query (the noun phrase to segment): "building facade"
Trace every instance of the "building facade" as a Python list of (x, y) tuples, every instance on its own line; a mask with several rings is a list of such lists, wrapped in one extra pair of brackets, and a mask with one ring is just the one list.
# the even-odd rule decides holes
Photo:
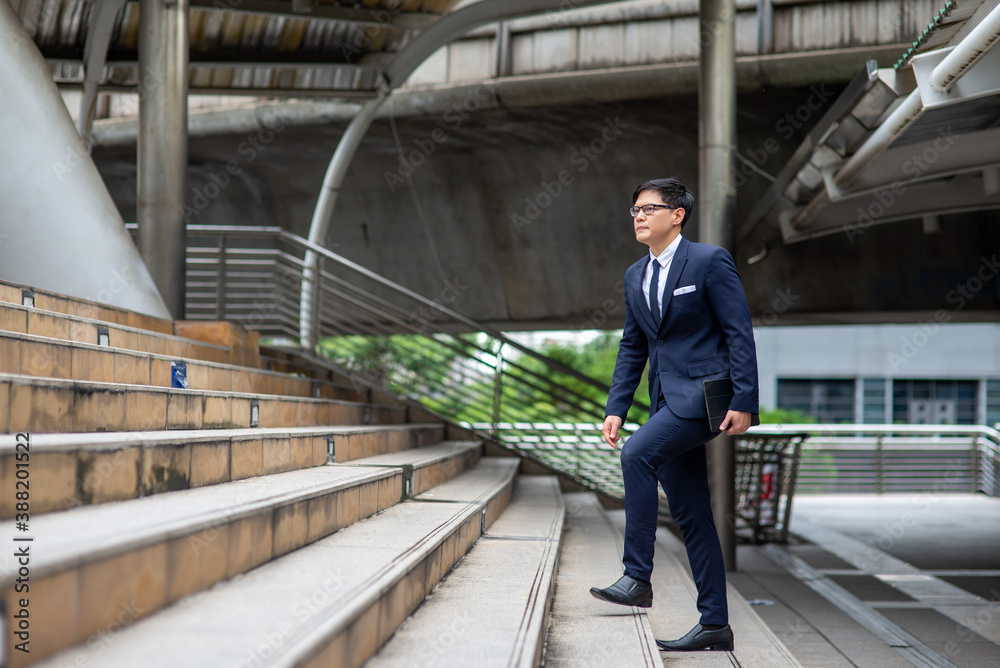
[(755, 330), (759, 364), (761, 408), (798, 410), (820, 422), (849, 423), (976, 424), (1000, 424), (1000, 324), (980, 324), (852, 325), (761, 327)]

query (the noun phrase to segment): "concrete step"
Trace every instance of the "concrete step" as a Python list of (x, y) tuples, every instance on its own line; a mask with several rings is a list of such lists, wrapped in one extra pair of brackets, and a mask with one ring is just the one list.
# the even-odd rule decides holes
[[(485, 458), (473, 469), (435, 488), (433, 498), (423, 494), (226, 582), (188, 598), (123, 630), (107, 642), (92, 639), (40, 664), (49, 667), (78, 663), (111, 667), (243, 666), (332, 666), (355, 668), (369, 659), (440, 580), (470, 548), (508, 503), (519, 462), (517, 458)], [(369, 471), (354, 467), (324, 467), (340, 471)]]
[(99, 343), (99, 328), (106, 328), (108, 332), (108, 345), (113, 348), (148, 352), (181, 358), (223, 363), (230, 361), (229, 349), (224, 346), (197, 341), (174, 335), (172, 329), (168, 331), (153, 331), (101, 319), (85, 317), (13, 304), (0, 300), (0, 331), (41, 336), (62, 340), (93, 344)]
[[(385, 466), (402, 468), (404, 477), (404, 496), (409, 497), (421, 494), (440, 484), (457, 476), (477, 463), (482, 455), (482, 441), (444, 441), (435, 446), (419, 447), (366, 457), (347, 462), (344, 466)], [(436, 430), (443, 432), (443, 427), (435, 426)]]
[[(81, 433), (31, 434), (29, 439), (30, 507), (33, 514), (122, 500), (310, 467), (327, 463), (331, 442), (338, 462), (436, 444), (445, 438), (445, 427), (439, 423), (410, 423), (398, 425), (318, 427)], [(14, 490), (17, 467), (17, 443), (23, 440), (14, 435), (0, 435), (0, 489)], [(437, 480), (450, 467), (464, 466), (464, 461), (431, 465), (423, 461), (440, 449), (401, 454), (414, 460), (409, 469), (420, 469), (415, 478)], [(16, 500), (12, 494), (0, 495), (0, 518), (13, 518)]]
[[(0, 433), (35, 432), (135, 431), (169, 429), (204, 429), (362, 424), (397, 424), (406, 422), (407, 410), (405, 406), (234, 392), (219, 392), (113, 383), (88, 382), (0, 373)], [(256, 404), (257, 425), (252, 421)]]
[(569, 493), (564, 495), (566, 507), (566, 530), (563, 541), (543, 664), (547, 668), (567, 668), (613, 666), (625, 668), (663, 666), (646, 613), (640, 608), (619, 606), (595, 599), (589, 591), (592, 586), (608, 586), (622, 576), (622, 535), (614, 526), (593, 493)]
[[(728, 584), (727, 591), (730, 621), (735, 637), (735, 652), (663, 652), (663, 665), (668, 667), (691, 668), (716, 667), (721, 668), (766, 666), (770, 668), (802, 668), (800, 664), (733, 586)], [(654, 592), (654, 602), (647, 614), (656, 639), (675, 639), (681, 637), (699, 622), (700, 615), (696, 606), (697, 591), (691, 576), (683, 543), (666, 528), (660, 527), (657, 532), (652, 581)], [(619, 531), (624, 531), (625, 521), (624, 510), (606, 513)]]
[[(115, 503), (31, 517), (30, 531), (18, 534), (9, 521), (3, 532), (8, 545), (31, 545), (31, 660), (74, 645), (107, 628), (130, 606), (143, 616), (325, 536), (400, 501), (402, 494), (402, 474), (400, 469), (323, 466)], [(13, 582), (16, 570), (11, 567), (0, 578), (0, 587), (5, 592), (7, 610), (15, 610)], [(34, 537), (31, 543), (11, 543), (13, 537)], [(21, 662), (17, 654), (7, 653), (15, 666)]]
[(367, 400), (366, 390), (327, 381), (303, 378), (295, 375), (222, 363), (180, 359), (176, 356), (162, 355), (20, 333), (0, 331), (0, 373), (6, 373), (92, 382), (114, 382), (165, 387), (172, 387), (172, 362), (185, 361), (188, 389), (253, 393), (360, 401)]
[(564, 506), (557, 478), (553, 476), (520, 476), (518, 480), (510, 505), (459, 564), (434, 590), (430, 596), (400, 628), (391, 640), (366, 664), (366, 668), (393, 668), (398, 666), (431, 665), (440, 668), (537, 666), (541, 656), (563, 527)]
[(33, 308), (140, 329), (167, 334), (174, 334), (173, 321), (142, 314), (96, 302), (22, 285), (11, 281), (4, 280), (0, 282), (0, 302), (19, 305), (24, 305), (26, 292), (31, 293), (34, 304)]

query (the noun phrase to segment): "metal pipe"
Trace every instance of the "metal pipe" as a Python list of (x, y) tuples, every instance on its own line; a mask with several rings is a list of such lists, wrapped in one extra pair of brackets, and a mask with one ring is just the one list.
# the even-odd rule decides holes
[[(544, 361), (546, 365), (562, 373), (573, 377), (606, 393), (610, 390), (609, 386), (597, 382), (576, 370), (511, 339), (498, 330), (483, 323), (477, 322), (443, 305), (398, 284), (319, 245), (297, 236), (282, 229), (278, 233), (279, 238), (291, 244), (323, 256), (328, 259), (366, 278), (375, 283), (383, 285), (393, 291), (434, 310), (468, 328), (467, 331), (482, 332), (531, 357)], [(638, 400), (633, 400), (633, 405), (645, 411), (650, 408)], [(206, 225), (205, 230), (212, 228)]]
[[(733, 249), (733, 236), (736, 213), (736, 190), (733, 179), (736, 138), (735, 0), (701, 0), (700, 14), (699, 147), (699, 201), (695, 203), (699, 216), (699, 241)], [(735, 440), (722, 433), (712, 444), (710, 462), (711, 499), (719, 537), (727, 570), (736, 570), (735, 499)]]
[[(347, 170), (378, 110), (388, 97), (390, 89), (384, 85), (378, 95), (367, 103), (351, 122), (340, 140), (326, 172), (311, 223), (308, 242), (323, 247), (329, 226), (332, 213), (341, 189)], [(319, 302), (319, 293), (316, 287), (316, 281), (319, 255), (309, 248), (306, 252), (300, 303), (300, 343), (305, 350), (313, 351), (316, 344), (316, 318)]]
[[(918, 87), (912, 91), (884, 122), (880, 124), (867, 140), (835, 174), (832, 180), (838, 189), (845, 190), (858, 174), (905, 132), (922, 114), (925, 107)], [(1000, 38), (1000, 5), (998, 5), (934, 68), (929, 79), (931, 86), (946, 93)], [(795, 215), (790, 224), (795, 230), (804, 227), (817, 211), (830, 202), (829, 192), (824, 188), (802, 209)]]
[(909, 127), (922, 115), (924, 109), (919, 90), (915, 89), (903, 101), (875, 130), (864, 143), (838, 171), (833, 181), (840, 187), (848, 186), (860, 172), (888, 147)]
[(160, 317), (169, 317), (169, 313), (127, 232), (119, 212), (79, 135), (41, 53), (9, 2), (0, 2), (0, 90), (4, 91), (3, 112), (0, 119), (0, 199), (0, 272), (5, 278), (26, 285)]
[(1000, 40), (1000, 5), (998, 5), (935, 67), (930, 76), (929, 82), (932, 87), (944, 92), (949, 91), (959, 79), (974, 66), (976, 62)]
[(189, 50), (188, 0), (140, 0), (139, 61), (140, 65), (137, 200), (138, 240), (139, 249), (174, 319), (184, 319), (185, 269), (185, 221), (182, 207), (185, 201), (187, 157), (187, 86)]
[[(914, 89), (890, 115), (884, 122), (880, 124), (867, 140), (835, 174), (833, 180), (837, 187), (843, 189), (869, 164), (886, 149), (914, 122), (922, 115), (924, 109), (919, 89)], [(796, 229), (800, 229), (822, 208), (831, 201), (828, 191), (824, 188), (815, 195), (812, 200), (795, 215), (789, 224)]]

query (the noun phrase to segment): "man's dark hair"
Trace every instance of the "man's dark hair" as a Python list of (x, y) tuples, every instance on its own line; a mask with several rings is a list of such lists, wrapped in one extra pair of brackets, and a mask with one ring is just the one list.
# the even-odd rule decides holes
[(648, 180), (637, 187), (633, 195), (633, 206), (637, 200), (640, 194), (645, 191), (657, 191), (664, 204), (685, 209), (685, 214), (681, 224), (682, 230), (690, 217), (693, 208), (694, 200), (693, 196), (678, 179), (670, 177), (666, 178)]

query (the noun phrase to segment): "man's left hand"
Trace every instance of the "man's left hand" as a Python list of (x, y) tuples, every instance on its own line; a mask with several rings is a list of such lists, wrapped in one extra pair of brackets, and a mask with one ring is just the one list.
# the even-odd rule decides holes
[(728, 435), (737, 435), (746, 432), (751, 424), (751, 414), (747, 412), (729, 410), (720, 426), (720, 430), (725, 430)]

